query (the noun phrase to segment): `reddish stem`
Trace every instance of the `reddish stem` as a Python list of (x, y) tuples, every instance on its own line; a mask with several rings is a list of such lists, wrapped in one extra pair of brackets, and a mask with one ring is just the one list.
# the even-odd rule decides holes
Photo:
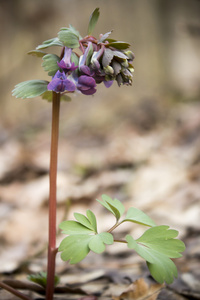
[(0, 287), (6, 290), (19, 298), (23, 300), (31, 300), (33, 299), (23, 294), (10, 286), (5, 283), (1, 282), (0, 283)]
[(57, 167), (58, 147), (59, 125), (60, 100), (60, 94), (53, 92), (52, 109), (52, 120), (51, 143), (50, 166), (50, 183), (49, 206), (49, 235), (48, 256), (47, 277), (46, 300), (53, 300), (54, 289), (55, 267), (55, 260), (57, 251), (56, 244), (56, 202), (57, 180)]

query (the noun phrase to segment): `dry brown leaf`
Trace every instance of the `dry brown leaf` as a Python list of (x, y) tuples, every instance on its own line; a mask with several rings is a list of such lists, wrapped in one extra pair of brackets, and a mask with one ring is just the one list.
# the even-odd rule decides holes
[(116, 300), (146, 300), (144, 299), (152, 300), (156, 300), (158, 295), (160, 291), (164, 285), (163, 285), (156, 283), (151, 283), (147, 282), (144, 278), (140, 278), (130, 285), (121, 295), (116, 297), (115, 296), (111, 299)]

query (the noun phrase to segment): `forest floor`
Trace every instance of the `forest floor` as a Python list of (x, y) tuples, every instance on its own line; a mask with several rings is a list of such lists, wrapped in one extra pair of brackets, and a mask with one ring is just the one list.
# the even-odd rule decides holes
[[(142, 101), (133, 108), (119, 111), (113, 122), (107, 122), (99, 127), (88, 125), (72, 127), (65, 131), (65, 126), (61, 126), (60, 130), (58, 176), (58, 225), (62, 220), (73, 219), (73, 212), (85, 213), (88, 208), (96, 214), (100, 231), (111, 227), (114, 220), (95, 199), (100, 199), (102, 193), (119, 199), (127, 209), (132, 206), (139, 208), (147, 214), (159, 225), (165, 224), (179, 231), (179, 238), (185, 242), (186, 249), (181, 258), (175, 260), (179, 275), (172, 285), (160, 285), (152, 279), (144, 261), (135, 253), (121, 244), (109, 246), (102, 255), (91, 253), (81, 262), (76, 265), (70, 265), (57, 257), (57, 273), (60, 277), (60, 282), (55, 291), (55, 300), (64, 299), (104, 300), (108, 299), (119, 300), (126, 299), (171, 300), (200, 299), (200, 132), (200, 102), (172, 104), (167, 107), (152, 101)], [(0, 256), (0, 279), (17, 288), (34, 299), (44, 299), (44, 289), (28, 281), (26, 275), (46, 270), (46, 252), (48, 225), (47, 220), (49, 185), (48, 181), (49, 159), (49, 128), (39, 124), (38, 128), (26, 130), (20, 127), (9, 132), (2, 128), (0, 142), (0, 241), (1, 245)], [(144, 230), (142, 226), (129, 224), (116, 231), (119, 236), (130, 233), (137, 238)], [(9, 300), (18, 299), (7, 292), (0, 289), (0, 299)], [(63, 237), (62, 233), (58, 233), (58, 245)], [(99, 117), (103, 117), (99, 111)]]

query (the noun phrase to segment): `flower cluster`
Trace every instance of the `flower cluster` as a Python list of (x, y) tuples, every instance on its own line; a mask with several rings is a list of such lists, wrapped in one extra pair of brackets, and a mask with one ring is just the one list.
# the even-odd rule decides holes
[(72, 48), (64, 47), (64, 54), (61, 60), (57, 62), (59, 69), (53, 77), (51, 82), (47, 86), (48, 90), (52, 90), (56, 92), (73, 92), (77, 90), (86, 95), (93, 95), (96, 91), (96, 84), (103, 82), (106, 87), (110, 87), (115, 79), (120, 87), (121, 84), (131, 85), (132, 81), (132, 75), (133, 69), (132, 62), (134, 58), (134, 55), (132, 51), (126, 49), (122, 50), (123, 48), (128, 46), (126, 43), (114, 41), (110, 42), (105, 38), (111, 33), (107, 33), (106, 35), (102, 35), (99, 40), (98, 40), (92, 36), (87, 36), (79, 41), (80, 46), (79, 48), (83, 53), (80, 57), (75, 51), (73, 53), (76, 57), (77, 66), (71, 59), (72, 55)]
[[(42, 80), (37, 80), (27, 81), (17, 85), (13, 92), (16, 97), (29, 98), (41, 95), (43, 99), (51, 100), (51, 91), (61, 94), (61, 99), (67, 96), (66, 94), (72, 93), (78, 91), (85, 95), (93, 95), (96, 91), (97, 85), (103, 82), (106, 87), (109, 88), (116, 79), (118, 85), (131, 85), (132, 81), (132, 74), (134, 70), (132, 63), (134, 58), (133, 52), (128, 49), (130, 45), (125, 42), (115, 40), (109, 38), (111, 31), (100, 35), (99, 39), (95, 38), (92, 33), (99, 17), (99, 10), (97, 7), (90, 17), (87, 35), (83, 39), (79, 32), (72, 26), (61, 28), (56, 38), (45, 41), (34, 50), (28, 53), (43, 58), (42, 66), (52, 78), (50, 82)], [(57, 46), (61, 47), (61, 55), (51, 54), (44, 52), (43, 50), (53, 46)]]

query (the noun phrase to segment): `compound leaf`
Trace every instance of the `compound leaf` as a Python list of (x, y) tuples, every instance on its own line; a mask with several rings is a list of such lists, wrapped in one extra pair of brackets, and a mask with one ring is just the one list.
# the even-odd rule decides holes
[(177, 239), (173, 238), (177, 236), (177, 231), (173, 230), (168, 230), (169, 226), (161, 225), (163, 226), (158, 226), (148, 229), (138, 240), (134, 240), (132, 236), (128, 235), (126, 236), (126, 240), (130, 249), (134, 249), (140, 256), (146, 260), (150, 272), (154, 279), (160, 283), (163, 283), (164, 281), (169, 284), (173, 282), (175, 276), (177, 278), (177, 270), (175, 265), (170, 258), (176, 258), (181, 256), (180, 252), (184, 251), (185, 247), (183, 242)]
[(165, 283), (170, 284), (175, 280), (173, 279), (178, 277), (178, 273), (177, 269), (175, 265), (171, 259), (159, 253), (155, 253), (155, 257), (157, 258), (157, 262), (152, 264), (148, 262), (147, 261), (147, 265), (152, 276), (158, 283), (160, 283), (167, 282)]
[(62, 95), (61, 93), (61, 98), (60, 99), (61, 101), (70, 102), (72, 100), (68, 95), (64, 94)]
[(91, 15), (89, 20), (88, 31), (88, 35), (91, 35), (95, 27), (98, 20), (100, 14), (99, 9), (100, 8), (96, 8)]
[[(53, 95), (52, 91), (48, 91), (44, 92), (41, 96), (42, 96), (42, 99), (44, 99), (48, 101), (48, 102), (52, 102)], [(61, 101), (65, 101), (67, 102), (71, 101), (71, 99), (68, 95), (64, 94), (61, 94), (61, 98), (60, 99)]]
[(75, 235), (71, 235), (65, 238), (61, 243), (58, 249), (58, 251), (61, 251), (61, 257), (63, 261), (69, 261), (70, 264), (75, 264), (79, 262), (85, 258), (90, 251), (90, 249), (88, 245), (93, 236), (86, 234), (77, 235), (79, 234)]
[(152, 254), (147, 247), (144, 247), (140, 245), (136, 242), (131, 235), (127, 235), (126, 238), (126, 240), (128, 244), (128, 248), (133, 249), (144, 259), (149, 262), (152, 263), (154, 262), (154, 259)]
[(97, 233), (97, 223), (96, 218), (94, 214), (91, 210), (87, 210), (86, 214), (90, 223), (92, 226), (93, 230)]
[(125, 50), (130, 47), (130, 44), (122, 41), (113, 41), (106, 45), (106, 47), (111, 47), (121, 50)]
[(25, 81), (18, 84), (17, 84), (11, 94), (17, 98), (21, 98), (23, 99), (27, 98), (31, 98), (39, 96), (45, 92), (47, 91), (47, 86), (49, 82), (44, 80), (28, 80), (30, 81)]
[(97, 201), (101, 204), (115, 216), (118, 221), (120, 217), (121, 217), (124, 212), (125, 209), (124, 206), (119, 200), (110, 198), (110, 197), (104, 194), (103, 196), (102, 194), (102, 200), (104, 201), (98, 200)]
[(112, 234), (111, 234), (107, 232), (103, 232), (99, 234), (93, 236), (89, 243), (89, 248), (94, 252), (99, 254), (103, 252), (105, 249), (105, 244), (113, 244), (114, 241), (113, 238)]
[(78, 48), (79, 46), (79, 35), (76, 34), (72, 28), (63, 28), (59, 31), (58, 36), (58, 37), (60, 41), (63, 45), (68, 47), (69, 48)]
[(125, 219), (122, 222), (128, 221), (151, 227), (156, 226), (156, 225), (153, 220), (149, 217), (143, 212), (141, 210), (132, 207), (128, 209)]
[(142, 243), (142, 244), (163, 254), (171, 258), (177, 258), (183, 256), (179, 253), (184, 251), (185, 250), (185, 246), (183, 242), (178, 239), (173, 239), (178, 236), (178, 231), (171, 229), (169, 229), (169, 226), (163, 225), (159, 226), (157, 226), (150, 228), (138, 239), (137, 240), (138, 243)]
[(47, 91), (49, 90), (45, 91), (41, 96), (42, 96), (42, 99), (44, 99), (48, 101), (49, 102), (53, 101), (52, 100), (53, 95), (52, 91)]
[(111, 233), (105, 232), (100, 233), (99, 235), (104, 243), (108, 245), (114, 244), (112, 243), (114, 242), (113, 235)]
[(92, 220), (92, 224), (90, 221), (87, 217), (82, 214), (78, 213), (74, 213), (74, 216), (79, 223), (86, 227), (94, 232), (96, 232), (96, 225), (94, 221), (94, 217), (96, 219), (94, 215), (90, 210), (88, 213), (88, 214)]
[(77, 222), (72, 220), (68, 220), (70, 221), (63, 221), (59, 226), (59, 228), (63, 230), (62, 233), (64, 233), (68, 235), (83, 234), (88, 234), (93, 232), (94, 231)]
[(53, 54), (45, 54), (47, 55), (43, 56), (43, 60), (42, 67), (43, 67), (45, 71), (47, 71), (49, 76), (54, 76), (55, 74), (59, 69), (59, 67), (57, 63), (58, 61), (59, 63), (60, 59), (57, 55)]
[(59, 46), (63, 47), (63, 43), (56, 37), (57, 38), (53, 38), (45, 41), (40, 45), (39, 45), (35, 48), (38, 50), (43, 49), (54, 46)]
[(44, 57), (42, 56), (46, 55), (46, 53), (42, 51), (38, 50), (32, 50), (30, 51), (26, 54), (35, 56), (40, 57)]
[(96, 253), (98, 254), (102, 253), (105, 249), (105, 245), (103, 241), (99, 235), (94, 235), (96, 236), (93, 236), (89, 243), (89, 246), (90, 250), (91, 250)]
[(126, 239), (128, 243), (128, 247), (131, 249), (134, 249), (140, 256), (146, 260), (147, 264), (147, 265), (152, 276), (157, 282), (162, 283), (165, 281), (168, 284), (172, 283), (174, 279), (174, 276), (176, 279), (177, 275), (177, 271), (176, 267), (169, 257), (165, 256), (164, 254), (160, 253), (157, 251), (138, 244), (137, 243), (130, 235), (126, 235)]
[(67, 30), (74, 34), (80, 39), (82, 38), (78, 30), (77, 30), (70, 24), (69, 23), (69, 28), (65, 27), (63, 27), (59, 30), (63, 31), (61, 30)]

